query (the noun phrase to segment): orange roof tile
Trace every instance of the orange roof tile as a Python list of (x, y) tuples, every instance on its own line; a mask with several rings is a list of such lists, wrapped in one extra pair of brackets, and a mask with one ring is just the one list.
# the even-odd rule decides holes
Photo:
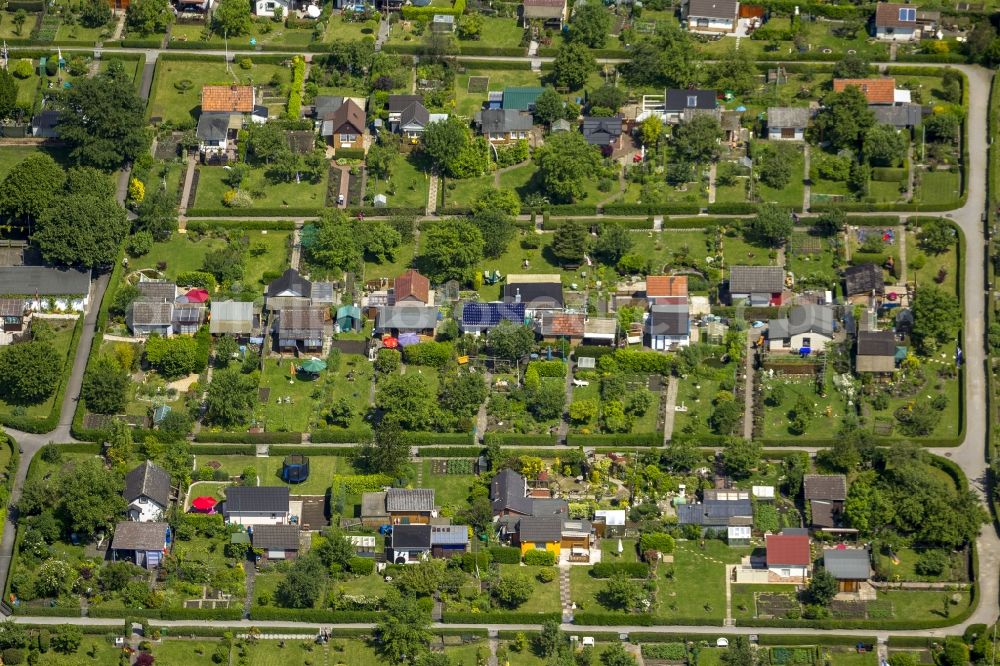
[(687, 276), (648, 276), (646, 282), (646, 293), (647, 297), (662, 297), (677, 296), (686, 297), (688, 294), (688, 289)]
[(394, 296), (397, 303), (406, 298), (414, 298), (424, 304), (429, 303), (429, 279), (414, 270), (410, 269), (395, 279), (394, 284)]
[(849, 86), (857, 87), (862, 91), (870, 104), (893, 104), (895, 100), (895, 78), (870, 78), (868, 79), (834, 79), (833, 83), (834, 91), (839, 93)]
[(252, 86), (234, 85), (205, 85), (202, 90), (201, 112), (223, 112), (252, 113), (254, 106), (254, 92)]

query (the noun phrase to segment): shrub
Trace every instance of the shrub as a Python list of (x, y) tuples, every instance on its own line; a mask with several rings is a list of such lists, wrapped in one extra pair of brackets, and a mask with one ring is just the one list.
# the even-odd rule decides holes
[(641, 535), (639, 544), (640, 552), (645, 552), (651, 550), (655, 550), (664, 553), (672, 553), (675, 545), (674, 539), (670, 534), (652, 532), (648, 532)]
[(436, 342), (430, 341), (407, 346), (404, 350), (404, 359), (409, 364), (433, 367), (442, 367), (452, 358), (454, 351), (453, 347), (450, 343), (442, 342)]
[(375, 563), (372, 558), (360, 557), (354, 557), (349, 560), (348, 567), (351, 572), (360, 576), (364, 576), (372, 574), (375, 568)]
[(591, 576), (598, 578), (610, 578), (618, 574), (623, 574), (628, 577), (633, 578), (644, 578), (648, 576), (649, 572), (649, 567), (645, 563), (639, 562), (622, 562), (612, 561), (606, 562), (602, 561), (593, 565), (591, 572)]
[(521, 559), (521, 554), (519, 549), (515, 547), (494, 546), (490, 548), (489, 552), (495, 562), (502, 564), (519, 564)]
[(551, 551), (545, 550), (530, 550), (524, 554), (524, 563), (528, 565), (539, 566), (555, 566), (555, 555)]
[(563, 378), (566, 376), (566, 364), (558, 360), (539, 360), (530, 362), (528, 367), (536, 369), (540, 377)]
[(138, 257), (146, 255), (152, 249), (153, 239), (151, 232), (147, 231), (139, 231), (129, 238), (126, 245), (126, 250), (131, 257)]
[(536, 578), (542, 583), (550, 583), (555, 579), (556, 575), (554, 568), (543, 568), (538, 571)]

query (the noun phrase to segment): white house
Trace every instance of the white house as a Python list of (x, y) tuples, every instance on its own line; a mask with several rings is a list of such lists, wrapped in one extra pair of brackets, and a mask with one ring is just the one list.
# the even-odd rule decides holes
[(734, 33), (737, 27), (740, 3), (736, 0), (688, 0), (684, 14), (686, 26), (690, 31), (717, 33)]
[(653, 350), (665, 351), (680, 347), (690, 346), (690, 324), (689, 307), (687, 303), (665, 305), (654, 305), (650, 309), (646, 323), (649, 345)]
[(810, 117), (810, 109), (803, 107), (770, 107), (767, 112), (768, 140), (792, 140), (801, 141), (805, 139), (805, 131), (808, 126)]
[(810, 540), (808, 534), (788, 534), (766, 535), (766, 559), (769, 581), (776, 583), (805, 583), (810, 574), (811, 562)]
[(803, 305), (793, 307), (786, 318), (768, 320), (768, 342), (770, 351), (795, 353), (806, 350), (810, 352), (823, 352), (832, 340), (834, 332), (833, 312), (830, 307), (818, 305)]
[(50, 306), (62, 311), (85, 312), (88, 306), (91, 277), (90, 269), (56, 268), (41, 266), (9, 266), (0, 268), (0, 292), (9, 297), (21, 297), (26, 299), (29, 310), (41, 312), (50, 310)]
[(288, 0), (255, 0), (254, 4), (255, 12), (257, 16), (271, 17), (275, 16), (275, 11), (280, 8), (283, 16), (287, 17), (289, 14), (289, 9), (292, 3)]
[(257, 487), (228, 487), (222, 510), (226, 523), (249, 526), (256, 525), (276, 525), (288, 523), (290, 512), (289, 491), (287, 487), (276, 487), (261, 486)]
[(170, 489), (171, 480), (169, 474), (162, 468), (147, 460), (126, 474), (125, 479), (124, 498), (128, 504), (127, 513), (129, 520), (140, 522), (154, 522), (162, 520), (169, 503)]
[(902, 42), (915, 41), (922, 38), (922, 31), (917, 19), (917, 9), (915, 5), (881, 2), (876, 5), (875, 20), (875, 37), (880, 40)]

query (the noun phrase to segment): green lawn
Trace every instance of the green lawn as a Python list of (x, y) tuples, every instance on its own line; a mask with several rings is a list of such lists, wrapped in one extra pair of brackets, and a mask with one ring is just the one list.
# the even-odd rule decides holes
[[(266, 30), (254, 23), (250, 34), (228, 40), (230, 47), (237, 45), (243, 47), (248, 45), (251, 38), (255, 39), (258, 44), (279, 45), (294, 47), (304, 47), (312, 41), (313, 30), (297, 28), (292, 29), (285, 27), (282, 23), (267, 22)], [(171, 29), (171, 41), (203, 41), (203, 24), (174, 24)], [(225, 45), (225, 41), (223, 36), (214, 34), (207, 40), (210, 45), (221, 47)], [(239, 60), (244, 54), (236, 53), (236, 59)], [(251, 52), (244, 55), (252, 57)]]
[[(786, 252), (786, 269), (793, 274), (796, 284), (805, 283), (812, 287), (821, 284), (832, 290), (838, 287), (840, 280), (836, 265), (837, 255), (830, 240), (826, 238), (813, 239), (804, 232), (797, 232), (793, 234), (791, 243)], [(811, 242), (817, 240), (822, 248), (819, 252), (802, 252), (797, 245), (799, 240)]]
[[(708, 237), (703, 230), (667, 229), (660, 232), (648, 231), (638, 231), (631, 234), (633, 245), (631, 252), (650, 259), (653, 273), (669, 271), (672, 267), (680, 267), (677, 259), (700, 261), (713, 253), (707, 243)], [(689, 291), (696, 291), (691, 283), (689, 278)]]
[(211, 657), (218, 644), (218, 640), (206, 639), (199, 640), (164, 640), (156, 644), (151, 652), (155, 659), (157, 664), (162, 664), (166, 666), (188, 664), (211, 664)]
[(327, 21), (327, 26), (322, 39), (324, 43), (357, 41), (362, 39), (365, 35), (374, 34), (371, 26), (367, 25), (363, 22), (349, 21), (344, 20), (339, 16), (331, 16)]
[(88, 28), (81, 24), (71, 25), (64, 22), (60, 26), (56, 34), (56, 41), (76, 41), (87, 44), (93, 44), (101, 40), (103, 36), (112, 34), (113, 30), (113, 25), (109, 26), (108, 25), (95, 28)]
[(532, 162), (528, 162), (500, 173), (499, 180), (501, 189), (511, 189), (517, 192), (522, 198), (533, 190), (531, 187), (531, 181), (537, 170), (536, 165)]
[[(919, 241), (919, 229), (908, 229), (906, 235), (907, 277), (909, 281), (915, 281), (917, 285), (930, 285), (935, 284), (948, 293), (954, 293), (961, 300), (962, 294), (958, 292), (958, 274), (957, 253), (955, 247), (941, 254), (934, 254), (921, 248)], [(913, 269), (914, 261), (920, 256), (925, 264), (919, 269)], [(938, 279), (943, 270), (945, 278), (939, 283)]]
[(432, 461), (425, 460), (421, 463), (423, 468), (423, 477), (422, 487), (435, 490), (435, 503), (441, 507), (449, 507), (456, 512), (468, 505), (468, 497), (476, 477), (472, 474), (433, 474), (432, 469)]
[(676, 402), (677, 405), (686, 407), (688, 411), (675, 413), (674, 428), (673, 432), (677, 434), (694, 435), (708, 435), (713, 433), (712, 429), (709, 424), (709, 419), (712, 413), (712, 402), (719, 390), (721, 380), (712, 373), (690, 375), (687, 379), (680, 380)]
[[(117, 664), (121, 650), (117, 648), (103, 636), (84, 636), (83, 640), (78, 651), (73, 654), (62, 654), (51, 649), (47, 652), (38, 654), (39, 659), (36, 663), (40, 666), (78, 666), (82, 664)], [(109, 633), (121, 634), (121, 627), (109, 628)], [(171, 663), (183, 663), (163, 661), (164, 666)]]
[[(885, 554), (878, 555), (882, 566), (887, 573), (886, 578), (890, 581), (900, 580), (905, 581), (940, 581), (959, 580), (958, 576), (950, 576), (951, 571), (947, 569), (939, 576), (925, 576), (916, 573), (916, 566), (920, 553), (912, 548), (903, 548), (897, 547), (893, 552), (899, 561), (897, 565)], [(962, 559), (961, 555), (949, 553), (953, 567), (956, 573), (963, 574)], [(964, 575), (960, 578), (965, 579)]]
[[(268, 178), (264, 168), (253, 168), (241, 188), (248, 192), (263, 192), (263, 197), (253, 199), (253, 206), (248, 209), (248, 214), (252, 215), (253, 208), (279, 208), (284, 207), (307, 208), (321, 208), (325, 205), (328, 172), (324, 172), (322, 179), (316, 183), (305, 180), (301, 182), (275, 182)], [(224, 167), (198, 167), (199, 177), (194, 207), (211, 209), (223, 207), (223, 195), (232, 188), (223, 180), (228, 172)]]
[(613, 562), (634, 562), (638, 561), (637, 545), (637, 539), (621, 539), (623, 550), (620, 556), (618, 553), (618, 538), (605, 538), (600, 541), (600, 545), (602, 553), (602, 561)]
[(729, 266), (742, 265), (768, 266), (776, 264), (774, 250), (749, 243), (738, 232), (734, 235), (723, 234), (723, 249), (725, 265)]
[[(174, 234), (166, 241), (154, 243), (152, 250), (144, 256), (130, 261), (130, 269), (135, 270), (147, 268), (155, 268), (162, 262), (167, 263), (164, 272), (166, 278), (172, 279), (181, 273), (201, 269), (206, 253), (225, 247), (229, 243), (221, 238), (208, 237), (198, 238), (191, 234)], [(265, 272), (282, 272), (288, 265), (290, 231), (248, 231), (246, 233), (251, 243), (264, 243), (267, 250), (263, 255), (247, 257), (243, 284), (248, 285), (260, 284)]]
[(157, 74), (149, 105), (150, 117), (193, 127), (199, 114), (202, 86), (211, 84), (254, 83), (258, 84), (269, 82), (276, 76), (281, 83), (290, 82), (290, 70), (279, 65), (265, 64), (253, 65), (248, 71), (232, 64), (229, 72), (221, 58), (216, 59), (206, 56), (204, 60), (192, 61), (174, 61), (162, 59), (157, 63)]
[(455, 108), (448, 111), (469, 119), (480, 110), (487, 97), (487, 92), (469, 92), (469, 77), (489, 77), (487, 90), (502, 90), (508, 87), (538, 87), (542, 86), (540, 73), (527, 70), (478, 70), (470, 69), (455, 77)]
[[(533, 231), (522, 232), (511, 243), (506, 252), (497, 259), (485, 259), (482, 264), (482, 269), (492, 271), (497, 270), (505, 277), (511, 274), (530, 272), (561, 275), (564, 289), (575, 282), (581, 287), (588, 282), (582, 274), (587, 272), (586, 265), (575, 271), (565, 271), (550, 261), (550, 255), (546, 250), (552, 239), (551, 233), (540, 237), (540, 248), (526, 249), (521, 246), (521, 239), (534, 234)], [(503, 288), (503, 282), (493, 285), (483, 285), (479, 291), (481, 300), (496, 300), (500, 298)]]
[(392, 261), (381, 262), (365, 261), (364, 280), (370, 280), (382, 277), (389, 278), (395, 278), (413, 265), (415, 249), (413, 242), (404, 244), (398, 248)]
[[(310, 456), (310, 476), (305, 482), (298, 484), (285, 484), (280, 477), (283, 460), (282, 456), (259, 457), (251, 456), (241, 456), (199, 455), (196, 446), (194, 452), (196, 456), (196, 468), (200, 469), (210, 462), (217, 462), (221, 464), (221, 469), (232, 476), (238, 476), (248, 467), (256, 467), (259, 484), (264, 486), (279, 485), (288, 485), (292, 494), (315, 495), (322, 495), (330, 486), (333, 474), (351, 474), (353, 469), (345, 456)], [(203, 494), (202, 490), (212, 491), (211, 487), (207, 486), (203, 489), (199, 488), (196, 494), (193, 490), (189, 495), (193, 497)]]
[(945, 599), (957, 595), (960, 599), (958, 604), (949, 604), (949, 617), (957, 616), (967, 608), (970, 602), (970, 597), (967, 591), (954, 592), (903, 590), (895, 590), (878, 593), (878, 600), (892, 603), (893, 618), (917, 621), (931, 620), (940, 621), (945, 618), (944, 611)]
[[(783, 399), (779, 406), (771, 407), (765, 403), (764, 414), (764, 438), (786, 438), (793, 437), (804, 442), (816, 438), (829, 440), (849, 410), (840, 393), (829, 383), (826, 389), (826, 398), (816, 392), (814, 375), (796, 375), (786, 374), (763, 381), (762, 388), (766, 396), (771, 386), (782, 385)], [(813, 406), (813, 416), (807, 419), (807, 427), (805, 433), (797, 436), (792, 434), (790, 430), (791, 418), (788, 413), (792, 412), (800, 397)], [(778, 358), (778, 353), (771, 357)]]
[(672, 581), (665, 576), (669, 567), (661, 566), (660, 571), (657, 615), (672, 618), (676, 617), (721, 620), (725, 615), (725, 564), (738, 564), (742, 557), (750, 553), (750, 548), (733, 548), (719, 540), (709, 539), (704, 541), (704, 548), (699, 547), (698, 542), (678, 540), (675, 552), (674, 575)]
[[(49, 325), (54, 335), (51, 342), (63, 364), (64, 369), (67, 365), (72, 365), (74, 349), (71, 348), (73, 333), (77, 320), (69, 319), (48, 319), (43, 321)], [(36, 404), (22, 406), (9, 404), (0, 399), (0, 421), (9, 416), (16, 415), (39, 420), (47, 418), (52, 411), (61, 408), (55, 402), (58, 395), (57, 390), (45, 400)], [(60, 383), (62, 380), (62, 373), (60, 373)]]
[(754, 193), (757, 199), (762, 202), (771, 202), (790, 207), (802, 207), (804, 195), (804, 156), (802, 152), (796, 150), (791, 167), (791, 178), (788, 184), (782, 188), (772, 188), (761, 181), (754, 182)]
[(558, 578), (548, 583), (539, 583), (535, 577), (542, 567), (532, 566), (523, 566), (515, 564), (500, 564), (501, 571), (508, 572), (513, 571), (526, 574), (534, 581), (532, 596), (524, 604), (517, 608), (517, 612), (524, 613), (548, 613), (559, 612), (561, 608)]
[(463, 179), (445, 179), (443, 188), (438, 188), (442, 191), (445, 207), (464, 206), (470, 206), (481, 194), (485, 190), (493, 187), (494, 183), (493, 175), (483, 176), (483, 177)]
[(302, 432), (310, 429), (316, 424), (314, 415), (329, 396), (328, 388), (325, 383), (330, 371), (323, 371), (317, 378), (310, 378), (297, 372), (290, 377), (292, 360), (274, 358), (266, 360), (264, 370), (260, 378), (260, 388), (270, 389), (269, 396), (262, 409), (263, 424), (267, 430)]
[(387, 200), (387, 205), (391, 207), (414, 207), (425, 208), (428, 198), (429, 178), (416, 162), (416, 157), (412, 154), (408, 156), (401, 155), (395, 159), (388, 180), (377, 180), (370, 172), (367, 183), (367, 195), (385, 194)]
[(914, 197), (915, 203), (924, 204), (942, 205), (953, 201), (957, 208), (961, 195), (961, 178), (957, 171), (950, 171), (921, 172), (918, 176)]
[(8, 145), (0, 144), (0, 179), (4, 178), (13, 168), (27, 157), (38, 152), (43, 152), (49, 155), (58, 162), (66, 164), (67, 156), (65, 149), (55, 149), (47, 147), (41, 147), (17, 145)]

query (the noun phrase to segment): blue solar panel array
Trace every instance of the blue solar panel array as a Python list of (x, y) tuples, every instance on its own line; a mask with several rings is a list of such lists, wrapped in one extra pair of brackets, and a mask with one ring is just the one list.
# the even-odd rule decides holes
[(511, 303), (491, 302), (487, 303), (467, 302), (463, 304), (462, 317), (463, 324), (490, 327), (495, 326), (505, 319), (516, 323), (523, 323), (525, 315), (525, 303)]
[(914, 22), (916, 19), (916, 9), (911, 7), (904, 7), (899, 9), (899, 20), (902, 21)]

